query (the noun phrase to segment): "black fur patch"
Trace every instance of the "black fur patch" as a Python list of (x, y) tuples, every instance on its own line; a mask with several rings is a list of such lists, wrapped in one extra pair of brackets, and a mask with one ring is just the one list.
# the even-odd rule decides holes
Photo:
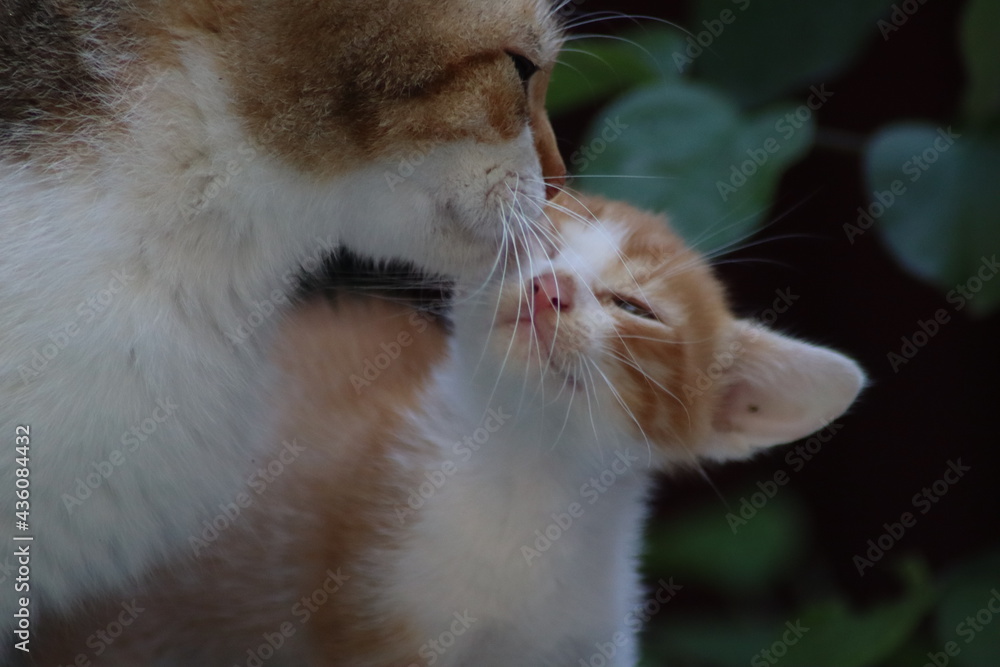
[(314, 275), (302, 275), (298, 297), (304, 300), (318, 297), (325, 298), (336, 303), (338, 295), (346, 293), (363, 294), (407, 304), (440, 319), (447, 327), (453, 286), (447, 281), (429, 276), (408, 263), (400, 261), (379, 262), (359, 256), (347, 250), (342, 250), (326, 259), (322, 268)]

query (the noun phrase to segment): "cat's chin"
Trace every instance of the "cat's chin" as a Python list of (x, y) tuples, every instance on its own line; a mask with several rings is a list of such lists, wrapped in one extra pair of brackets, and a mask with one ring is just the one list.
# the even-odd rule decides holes
[[(410, 207), (392, 200), (373, 201), (357, 208), (368, 212), (372, 222), (361, 232), (351, 232), (345, 235), (345, 244), (359, 254), (376, 257), (393, 257), (410, 262), (430, 273), (445, 276), (473, 286), (479, 286), (492, 276), (505, 275), (517, 270), (517, 266), (524, 257), (537, 253), (542, 232), (529, 233), (529, 225), (536, 230), (540, 224), (541, 210), (534, 202), (534, 195), (495, 194), (483, 205), (470, 206), (463, 198), (453, 197), (442, 198), (434, 193), (410, 189)], [(406, 219), (411, 227), (424, 229), (402, 235), (385, 221), (396, 221)]]
[[(459, 141), (439, 146), (428, 153), (420, 168), (408, 178), (394, 183), (389, 196), (397, 198), (398, 217), (388, 219), (409, 219), (412, 223), (426, 228), (418, 241), (395, 232), (396, 240), (405, 243), (405, 250), (417, 256), (410, 259), (456, 276), (476, 276), (498, 268), (498, 257), (505, 261), (524, 256), (523, 250), (534, 236), (545, 236), (539, 226), (544, 224), (545, 186), (530, 130), (526, 129), (519, 137), (505, 144), (483, 145), (470, 141)], [(384, 175), (376, 170), (376, 181)]]
[(520, 259), (534, 252), (538, 243), (533, 235), (527, 232), (528, 225), (537, 226), (541, 210), (526, 197), (492, 196), (486, 206), (472, 210), (449, 203), (438, 206), (438, 217), (443, 223), (434, 230), (436, 237), (427, 251), (434, 256), (434, 262), (441, 267), (447, 267), (447, 272), (459, 278), (477, 278), (484, 281), (495, 272), (516, 271)]

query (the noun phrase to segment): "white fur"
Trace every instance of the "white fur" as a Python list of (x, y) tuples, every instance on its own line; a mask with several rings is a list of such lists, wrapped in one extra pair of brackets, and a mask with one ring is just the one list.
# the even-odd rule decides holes
[(559, 252), (557, 267), (588, 285), (601, 282), (601, 276), (614, 264), (621, 262), (621, 258), (617, 252), (627, 231), (623, 225), (609, 221), (602, 220), (600, 225), (589, 225), (575, 224), (566, 226), (562, 232), (562, 241), (565, 245)]
[[(508, 181), (535, 199), (542, 198), (540, 171), (529, 129), (508, 145), (486, 147), (467, 142), (433, 149), (411, 177), (390, 187), (388, 175), (397, 174), (398, 161), (388, 160), (324, 183), (295, 173), (251, 144), (228, 109), (228, 97), (209, 53), (191, 44), (183, 68), (134, 87), (122, 120), (127, 123), (127, 138), (89, 143), (96, 148), (73, 170), (46, 171), (40, 164), (0, 163), (0, 468), (4, 512), (0, 516), (0, 565), (12, 565), (15, 426), (31, 426), (31, 533), (37, 537), (32, 557), (31, 603), (65, 608), (89, 593), (113, 589), (188, 545), (186, 539), (240, 491), (251, 471), (251, 462), (283, 441), (272, 427), (268, 346), (301, 266), (344, 244), (372, 257), (409, 259), (431, 271), (460, 274), (489, 266), (498, 246), (504, 212), (513, 206), (506, 187), (491, 188)], [(71, 514), (63, 500), (119, 449), (126, 460)], [(8, 637), (17, 597), (9, 577), (0, 581), (0, 627)], [(135, 452), (122, 447), (129, 429), (155, 417), (165, 417)], [(157, 409), (158, 401), (178, 407)]]

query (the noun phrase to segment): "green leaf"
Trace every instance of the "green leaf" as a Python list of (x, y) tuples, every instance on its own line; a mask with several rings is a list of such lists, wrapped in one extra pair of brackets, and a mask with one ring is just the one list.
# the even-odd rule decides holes
[(775, 628), (781, 627), (782, 621), (768, 618), (758, 612), (734, 622), (716, 617), (682, 617), (672, 618), (647, 642), (645, 663), (651, 666), (695, 664), (703, 667), (709, 665), (727, 666), (748, 664), (749, 659), (774, 641)]
[(778, 580), (786, 576), (801, 554), (807, 530), (807, 522), (797, 500), (787, 490), (770, 501), (734, 533), (727, 519), (727, 510), (719, 506), (688, 513), (675, 521), (659, 524), (655, 532), (649, 535), (646, 568), (651, 572), (675, 576), (679, 582), (698, 581), (723, 590), (734, 590), (745, 593), (766, 590)]
[[(952, 659), (952, 664), (969, 667), (984, 665), (1000, 665), (1000, 614), (992, 610), (1000, 609), (1000, 551), (994, 551), (972, 561), (961, 564), (946, 580), (946, 589), (938, 613), (936, 624), (938, 644), (934, 649), (935, 653), (946, 651), (948, 642), (954, 642), (959, 653)], [(989, 625), (981, 622), (991, 618)]]
[[(710, 81), (729, 91), (743, 103), (750, 106), (773, 100), (798, 88), (829, 81), (856, 59), (865, 43), (878, 35), (877, 21), (892, 5), (891, 0), (841, 0), (837, 2), (804, 2), (800, 0), (698, 0), (696, 18), (688, 28), (694, 34), (685, 45), (685, 55), (702, 53), (693, 59), (695, 67)], [(731, 21), (727, 26), (725, 20), (731, 16)]]
[(917, 560), (907, 560), (900, 567), (907, 590), (899, 600), (881, 603), (865, 611), (853, 611), (843, 600), (836, 598), (812, 604), (784, 619), (768, 614), (762, 616), (758, 609), (747, 609), (736, 622), (716, 617), (690, 617), (666, 619), (647, 643), (650, 657), (670, 658), (671, 663), (678, 663), (678, 657), (696, 660), (698, 665), (774, 664), (763, 651), (767, 650), (784, 667), (865, 667), (878, 664), (902, 649), (905, 643), (916, 631), (935, 600), (935, 592), (925, 565)]
[(617, 94), (634, 87), (650, 83), (676, 81), (681, 77), (671, 60), (671, 55), (677, 50), (682, 38), (675, 30), (656, 28), (632, 33), (619, 37), (591, 38), (570, 42), (560, 55), (559, 61), (554, 71), (547, 98), (547, 109), (553, 116), (607, 100)]
[(671, 215), (672, 226), (703, 252), (720, 249), (751, 234), (766, 215), (783, 172), (810, 149), (814, 135), (814, 122), (809, 107), (782, 106), (746, 116), (728, 99), (710, 88), (682, 82), (645, 88), (629, 94), (604, 111), (581, 148), (570, 157), (570, 170), (585, 177), (576, 182), (583, 189)]
[(789, 649), (787, 661), (788, 665), (808, 665), (812, 667), (861, 667), (878, 664), (898, 651), (914, 633), (935, 602), (936, 594), (927, 569), (921, 560), (911, 559), (901, 562), (900, 570), (906, 584), (906, 591), (900, 599), (882, 603), (863, 611), (853, 611), (843, 600), (834, 599), (807, 607), (798, 619), (809, 630), (797, 644)]
[[(963, 131), (957, 139), (949, 136), (949, 129), (925, 124), (900, 124), (881, 131), (872, 141), (867, 154), (868, 181), (874, 200), (867, 210), (896, 258), (910, 272), (948, 293), (948, 301), (957, 308), (967, 303), (974, 314), (987, 314), (1000, 305), (1000, 280), (994, 280), (996, 272), (993, 256), (1000, 253), (1000, 190), (995, 186), (1000, 180), (1000, 137), (981, 135)], [(857, 224), (844, 225), (852, 240), (868, 222), (859, 217)]]
[(971, 0), (967, 8), (962, 25), (962, 45), (969, 81), (965, 105), (965, 113), (970, 122), (980, 126), (1000, 120), (1000, 58), (997, 53), (996, 34), (1000, 21), (1000, 4), (995, 0)]

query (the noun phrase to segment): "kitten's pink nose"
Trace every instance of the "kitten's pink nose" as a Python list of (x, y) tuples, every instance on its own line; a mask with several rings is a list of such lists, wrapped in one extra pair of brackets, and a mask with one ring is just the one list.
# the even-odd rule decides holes
[(551, 309), (557, 312), (570, 310), (573, 306), (575, 293), (575, 287), (571, 278), (555, 273), (547, 273), (533, 279), (533, 313), (538, 313)]

